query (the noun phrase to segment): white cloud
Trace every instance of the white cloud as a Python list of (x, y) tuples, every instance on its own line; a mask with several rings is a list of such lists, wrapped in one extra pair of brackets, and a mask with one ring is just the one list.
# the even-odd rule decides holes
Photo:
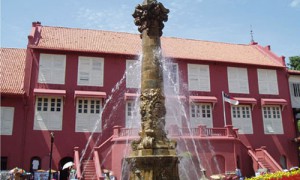
[(290, 6), (294, 8), (299, 7), (300, 7), (300, 0), (292, 0), (292, 3), (291, 1)]
[(78, 11), (76, 15), (76, 20), (80, 22), (84, 27), (84, 28), (93, 29), (111, 30), (116, 31), (132, 31), (134, 32), (132, 27), (135, 27), (133, 21), (133, 19), (128, 11), (129, 10), (125, 11), (123, 10), (127, 8), (126, 6), (122, 6), (121, 8), (116, 10), (106, 9), (94, 9), (81, 7)]

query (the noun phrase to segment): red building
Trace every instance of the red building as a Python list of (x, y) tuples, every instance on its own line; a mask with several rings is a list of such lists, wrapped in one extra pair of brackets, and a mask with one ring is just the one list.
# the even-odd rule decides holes
[[(38, 22), (34, 22), (28, 40), (27, 50), (9, 49), (1, 49), (1, 72), (3, 80), (1, 86), (1, 166), (9, 169), (16, 166), (28, 169), (49, 169), (50, 132), (54, 132), (55, 136), (53, 152), (53, 169), (60, 170), (67, 161), (75, 161), (78, 175), (87, 178), (93, 175), (101, 177), (104, 169), (111, 169), (118, 179), (127, 179), (120, 174), (127, 169), (123, 159), (130, 150), (130, 140), (137, 138), (139, 123), (138, 102), (139, 83), (138, 70), (138, 61), (141, 50), (141, 38), (136, 34), (71, 28), (43, 26)], [(166, 60), (166, 85), (167, 109), (166, 124), (169, 137), (178, 140), (178, 154), (182, 156), (179, 168), (182, 177), (201, 177), (200, 169), (206, 169), (208, 175), (219, 173), (230, 173), (239, 168), (245, 176), (252, 176), (258, 168), (267, 168), (272, 171), (298, 166), (297, 153), (297, 145), (293, 140), (296, 136), (293, 113), (291, 104), (287, 69), (283, 58), (272, 53), (269, 46), (263, 47), (254, 42), (250, 44), (235, 44), (163, 37), (162, 42), (162, 50)], [(222, 104), (222, 90), (239, 101), (239, 105)], [(83, 168), (86, 164), (90, 165), (87, 169)]]

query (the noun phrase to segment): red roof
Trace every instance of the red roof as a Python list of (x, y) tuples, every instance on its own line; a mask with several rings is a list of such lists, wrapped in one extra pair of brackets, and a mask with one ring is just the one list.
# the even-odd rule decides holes
[(300, 71), (298, 70), (288, 70), (288, 73), (291, 75), (300, 75)]
[[(80, 51), (102, 53), (107, 53), (131, 55), (138, 55), (141, 51), (141, 40), (139, 35), (127, 33), (106, 31), (59, 27), (39, 26), (39, 28), (34, 27), (33, 33), (31, 35), (34, 39), (38, 38), (32, 36), (39, 34), (34, 32), (35, 31), (41, 31), (40, 38), (29, 46), (33, 48), (50, 49), (73, 51)], [(166, 37), (162, 37), (162, 44), (163, 54), (167, 57), (179, 59), (183, 59), (198, 60), (245, 64), (278, 67), (282, 67), (285, 66), (269, 54), (265, 48), (264, 48), (256, 44), (235, 44), (216, 42), (202, 41), (198, 40), (186, 39)]]
[(23, 89), (23, 85), (25, 72), (26, 49), (3, 48), (2, 48), (1, 47), (0, 60), (0, 83), (0, 90), (1, 94), (13, 94), (20, 95), (26, 93)]

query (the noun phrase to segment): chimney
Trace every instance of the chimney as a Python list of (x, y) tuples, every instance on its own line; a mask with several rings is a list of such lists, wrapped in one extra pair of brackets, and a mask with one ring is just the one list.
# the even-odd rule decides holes
[(268, 44), (265, 48), (270, 51), (271, 50), (271, 46), (269, 45)]
[(285, 56), (281, 56), (280, 58), (281, 60), (283, 65), (285, 65), (286, 64), (285, 60)]
[(36, 22), (32, 22), (32, 28), (30, 34), (28, 36), (28, 44), (34, 44), (34, 41), (36, 33), (37, 32), (41, 33), (40, 32), (41, 26), (41, 22), (37, 21)]
[(41, 22), (39, 21), (35, 21), (37, 22), (32, 22), (32, 27), (34, 27), (41, 26)]

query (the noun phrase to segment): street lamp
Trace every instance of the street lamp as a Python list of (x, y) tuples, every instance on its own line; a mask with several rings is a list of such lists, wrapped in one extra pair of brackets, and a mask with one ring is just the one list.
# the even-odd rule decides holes
[(50, 133), (51, 141), (50, 155), (49, 166), (49, 171), (48, 180), (51, 180), (51, 174), (52, 160), (52, 152), (53, 148), (54, 136), (54, 132), (52, 132)]

